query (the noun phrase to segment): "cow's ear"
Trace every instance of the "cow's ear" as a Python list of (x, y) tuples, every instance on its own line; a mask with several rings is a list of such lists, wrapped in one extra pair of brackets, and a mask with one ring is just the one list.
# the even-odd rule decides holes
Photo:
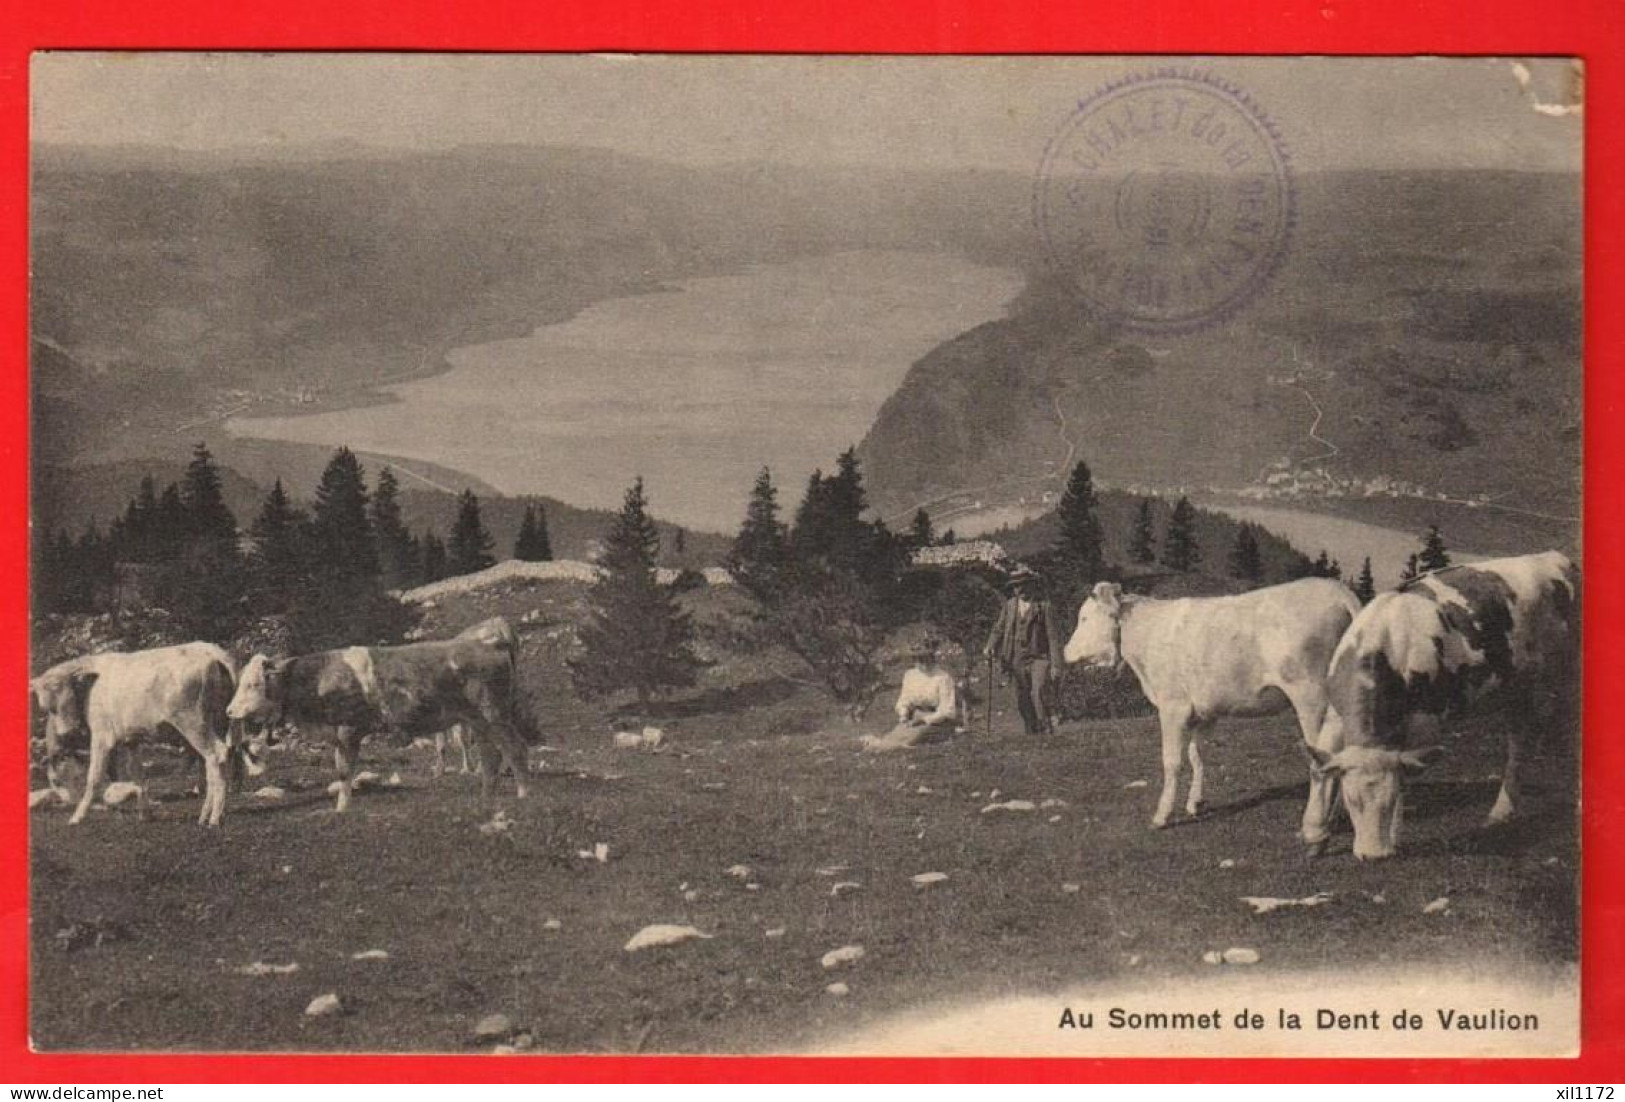
[(1121, 603), (1122, 587), (1116, 582), (1101, 582), (1096, 584), (1092, 592), (1094, 597), (1107, 611), (1115, 613), (1119, 608)]
[(1419, 750), (1402, 752), (1399, 756), (1399, 762), (1402, 768), (1409, 772), (1421, 772), (1446, 753), (1446, 747), (1437, 745)]

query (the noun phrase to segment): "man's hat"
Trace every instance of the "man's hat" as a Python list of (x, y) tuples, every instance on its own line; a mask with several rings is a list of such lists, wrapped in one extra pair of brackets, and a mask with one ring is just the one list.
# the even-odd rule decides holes
[(1020, 564), (1009, 574), (1009, 582), (1014, 585), (1036, 582), (1040, 580), (1040, 575), (1024, 564)]
[(917, 659), (936, 656), (941, 650), (941, 640), (934, 634), (925, 634), (909, 650), (910, 657)]

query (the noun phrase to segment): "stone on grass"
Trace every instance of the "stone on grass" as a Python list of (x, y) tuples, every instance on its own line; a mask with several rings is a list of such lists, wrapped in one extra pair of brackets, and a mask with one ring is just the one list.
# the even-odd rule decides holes
[(839, 898), (861, 891), (863, 886), (861, 883), (853, 881), (841, 881), (832, 885), (829, 893), (832, 897)]
[(769, 939), (774, 940), (784, 937), (787, 932), (787, 928), (782, 926), (769, 929), (765, 931), (765, 937)]
[(550, 931), (557, 931), (562, 929), (562, 922), (555, 918), (549, 918), (543, 922), (543, 929)]
[(1233, 947), (1224, 951), (1221, 955), (1224, 964), (1241, 965), (1249, 965), (1258, 963), (1261, 958), (1259, 952), (1253, 948)]
[(1255, 915), (1263, 915), (1285, 907), (1313, 907), (1328, 903), (1333, 899), (1333, 893), (1326, 891), (1321, 891), (1309, 896), (1297, 898), (1259, 897), (1240, 897), (1240, 900), (1252, 908)]
[(506, 1041), (514, 1034), (515, 1030), (512, 1022), (505, 1014), (493, 1013), (482, 1017), (475, 1025), (471, 1039), (476, 1043), (486, 1043)]
[(1448, 913), (1450, 906), (1450, 901), (1448, 897), (1439, 897), (1426, 904), (1422, 909), (1422, 913), (1430, 915), (1444, 913)]
[(752, 871), (749, 866), (741, 864), (737, 864), (727, 869), (727, 875), (740, 880), (749, 880), (752, 875)]
[(845, 982), (837, 982), (827, 985), (825, 989), (828, 994), (835, 997), (844, 997), (850, 994), (850, 988)]
[(117, 806), (141, 794), (141, 787), (133, 782), (119, 781), (106, 786), (102, 796), (102, 802), (108, 806)]
[(691, 926), (668, 924), (653, 924), (640, 929), (624, 946), (626, 952), (637, 952), (645, 949), (678, 945), (693, 939), (708, 939), (714, 936), (706, 934)]
[(250, 976), (282, 975), (295, 973), (299, 971), (300, 965), (294, 961), (284, 964), (272, 964), (260, 961), (256, 961), (235, 969), (240, 974)]
[(389, 959), (389, 954), (386, 950), (380, 949), (369, 949), (352, 954), (351, 959), (355, 961), (383, 961)]
[(848, 945), (827, 952), (821, 959), (822, 968), (832, 969), (859, 961), (865, 954), (865, 949), (860, 945)]
[(281, 787), (274, 785), (265, 785), (256, 790), (253, 795), (257, 798), (268, 800), (280, 800), (286, 797), (286, 791)]
[(982, 815), (997, 811), (1020, 812), (1030, 812), (1036, 810), (1036, 806), (1031, 800), (1012, 799), (1007, 801), (988, 804), (981, 809)]
[(949, 879), (947, 874), (937, 871), (915, 874), (910, 881), (918, 888), (925, 888)]
[(305, 1007), (304, 1015), (312, 1017), (319, 1017), (328, 1016), (339, 1013), (343, 1008), (342, 1002), (336, 993), (326, 993), (315, 998)]

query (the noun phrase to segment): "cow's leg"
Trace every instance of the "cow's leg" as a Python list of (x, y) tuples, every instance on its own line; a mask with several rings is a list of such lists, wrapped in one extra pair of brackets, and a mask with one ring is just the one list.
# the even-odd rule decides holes
[(440, 730), (435, 733), (434, 740), (434, 748), (435, 754), (431, 772), (432, 777), (439, 777), (445, 773), (445, 760), (446, 730)]
[(138, 747), (128, 746), (125, 749), (125, 774), (129, 781), (136, 785), (136, 804), (138, 820), (145, 822), (149, 819), (149, 811), (145, 767)]
[[(488, 799), (492, 793), (499, 776), (501, 758), (496, 752), (482, 752), (479, 756), (479, 761), (481, 780), (481, 796)], [(479, 738), (482, 744), (482, 750), (486, 750), (483, 744), (491, 738), (489, 726), (481, 725), (477, 729)]]
[(205, 774), (205, 794), (198, 824), (213, 828), (218, 827), (222, 820), (227, 797), (227, 780), (221, 754), (207, 752), (202, 756)]
[(344, 813), (349, 807), (354, 778), (359, 758), (359, 749), (362, 736), (354, 727), (340, 726), (334, 730), (335, 746), (334, 744), (335, 760), (339, 773), (340, 788), (337, 798), (336, 813)]
[(1204, 788), (1205, 772), (1199, 749), (1200, 740), (1212, 730), (1214, 722), (1210, 719), (1202, 721), (1192, 721), (1189, 730), (1188, 757), (1192, 772), (1186, 807), (1187, 814), (1193, 817), (1200, 813), (1204, 805)]
[(1163, 779), (1161, 792), (1152, 824), (1156, 829), (1166, 826), (1174, 808), (1180, 771), (1184, 756), (1187, 731), (1192, 719), (1191, 706), (1186, 705), (1168, 705), (1158, 713), (1161, 727)]
[(91, 742), (89, 762), (85, 778), (85, 787), (78, 804), (69, 821), (71, 826), (82, 823), (105, 777), (109, 761), (109, 748), (93, 734)]
[[(1296, 685), (1283, 688), (1295, 713), (1305, 747), (1315, 747), (1328, 754), (1336, 754), (1343, 746), (1343, 728), (1341, 718), (1329, 707), (1322, 688), (1311, 685)], [(1312, 756), (1305, 752), (1304, 757), (1310, 759), (1309, 785), (1299, 835), (1312, 856), (1319, 856), (1329, 839), (1331, 821), (1336, 809), (1339, 792), (1338, 776), (1314, 768)]]
[(1495, 803), (1487, 818), (1491, 824), (1506, 822), (1518, 814), (1522, 803), (1521, 772), (1525, 751), (1526, 736), (1522, 722), (1515, 722), (1507, 736), (1507, 756), (1500, 789)]
[[(480, 760), (484, 747), (473, 739), (466, 726), (460, 724), (457, 729), (457, 738), (462, 760), (460, 772), (464, 774), (470, 773), (481, 767)], [(474, 760), (471, 764), (471, 754)]]

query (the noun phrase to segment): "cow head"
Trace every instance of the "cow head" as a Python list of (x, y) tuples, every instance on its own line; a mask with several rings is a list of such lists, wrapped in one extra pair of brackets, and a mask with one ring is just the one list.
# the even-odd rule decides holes
[(240, 671), (234, 695), (227, 708), (227, 717), (232, 721), (242, 721), (262, 727), (277, 723), (281, 719), (283, 700), (283, 680), (288, 660), (273, 661), (262, 654), (255, 654)]
[(1116, 583), (1102, 582), (1097, 584), (1080, 609), (1076, 629), (1064, 648), (1063, 657), (1068, 664), (1081, 662), (1095, 666), (1117, 666), (1122, 662), (1121, 644), (1122, 587)]
[(98, 676), (95, 670), (76, 660), (54, 667), (30, 681), (31, 694), (45, 721), (45, 736), (48, 762), (55, 762), (77, 745), (89, 743), (87, 707), (90, 690)]
[(1364, 860), (1390, 857), (1397, 851), (1403, 815), (1401, 791), (1402, 774), (1422, 771), (1444, 752), (1442, 747), (1406, 751), (1368, 747), (1345, 747), (1333, 754), (1312, 746), (1305, 746), (1312, 759), (1312, 769), (1317, 778), (1331, 777), (1340, 780), (1344, 805), (1348, 812), (1354, 833), (1353, 851), (1356, 858)]

